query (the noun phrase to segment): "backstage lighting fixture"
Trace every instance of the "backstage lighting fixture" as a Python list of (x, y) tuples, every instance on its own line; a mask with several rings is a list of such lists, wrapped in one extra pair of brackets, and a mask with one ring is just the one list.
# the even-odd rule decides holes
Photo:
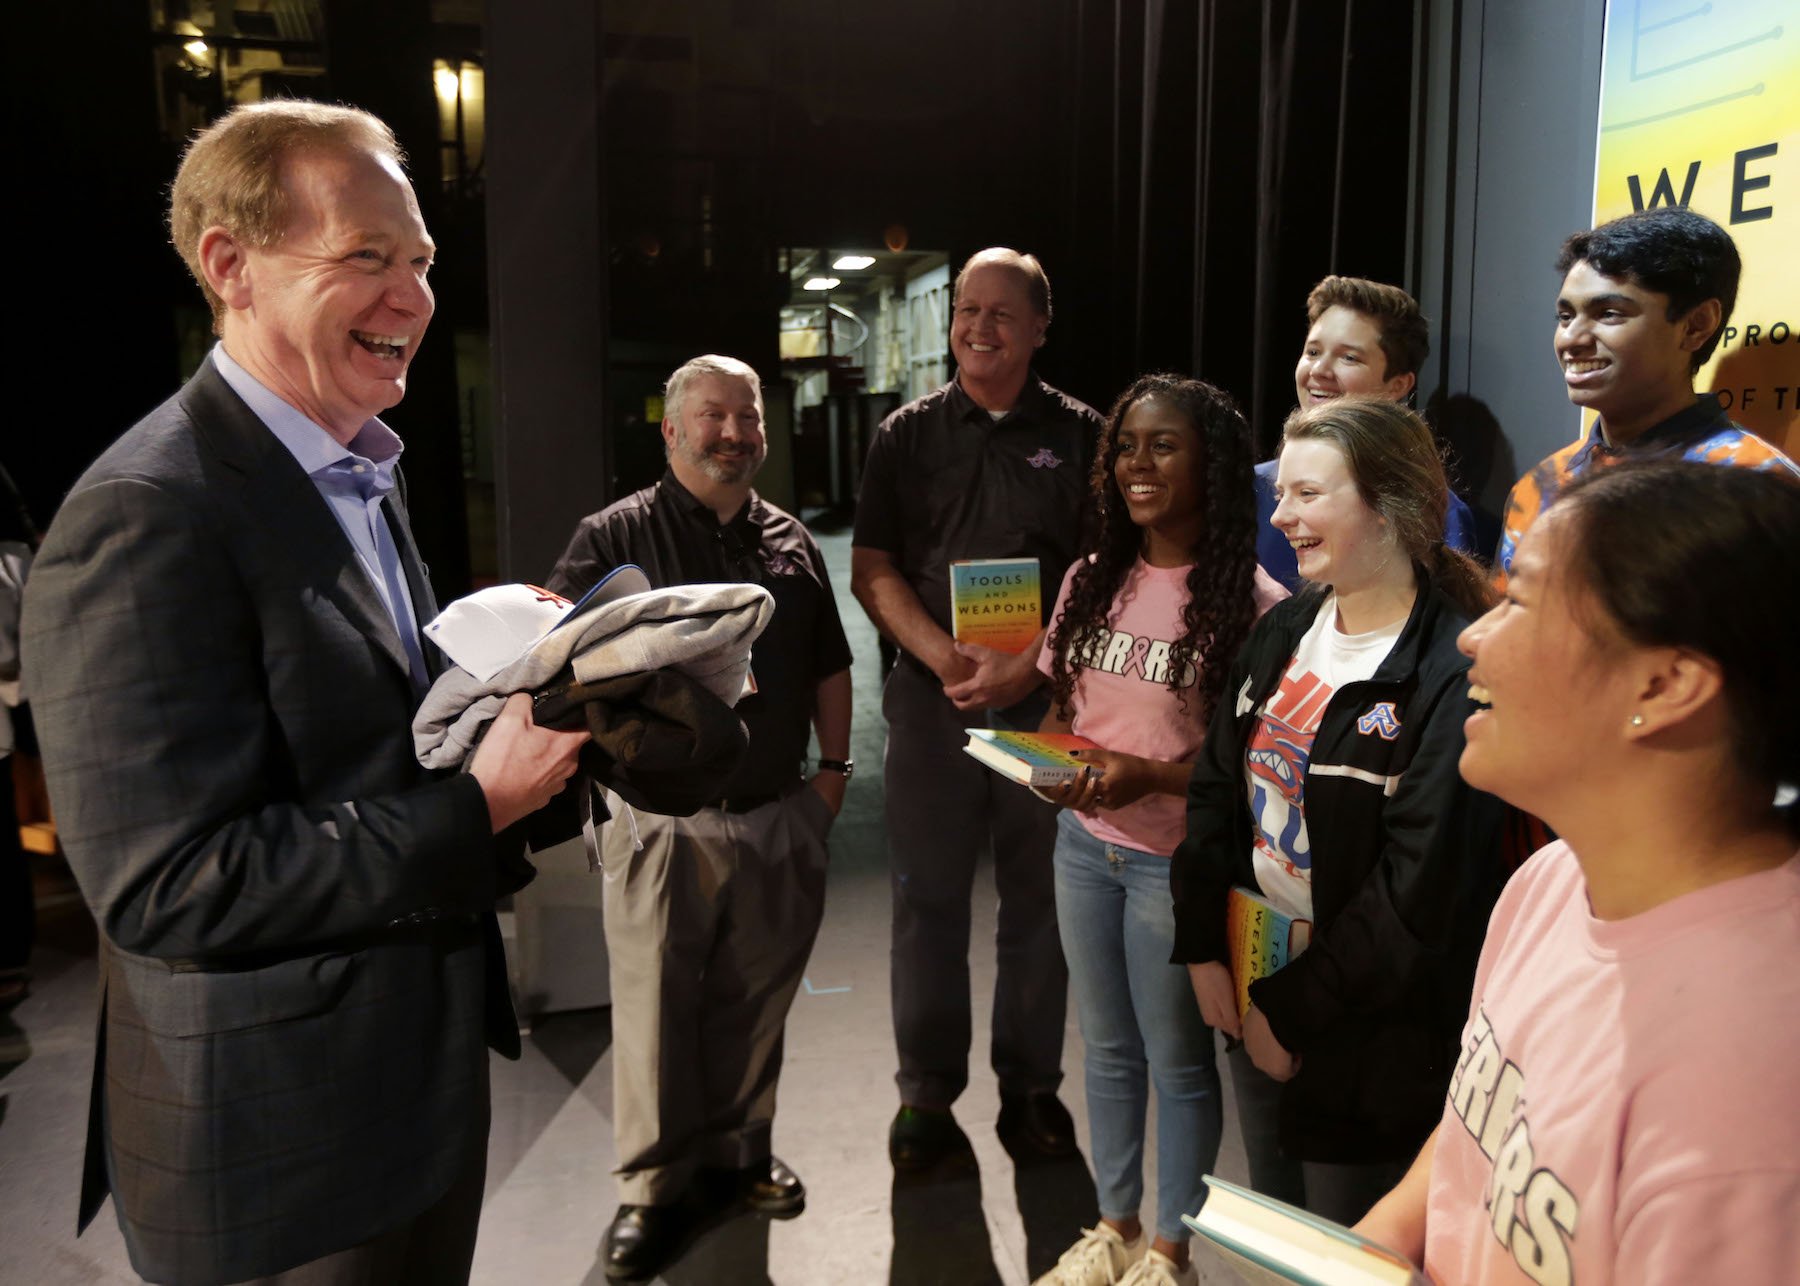
[(459, 94), (460, 80), (457, 72), (441, 61), (434, 72), (434, 82), (439, 99), (453, 104)]
[(845, 270), (854, 271), (868, 268), (876, 262), (872, 256), (856, 254), (847, 254), (838, 258), (831, 266), (836, 270)]
[(185, 52), (195, 57), (201, 57), (208, 53), (209, 48), (203, 40), (196, 39), (187, 43), (183, 46)]
[(803, 283), (803, 289), (811, 291), (828, 291), (837, 287), (841, 284), (839, 279), (834, 277), (811, 277)]

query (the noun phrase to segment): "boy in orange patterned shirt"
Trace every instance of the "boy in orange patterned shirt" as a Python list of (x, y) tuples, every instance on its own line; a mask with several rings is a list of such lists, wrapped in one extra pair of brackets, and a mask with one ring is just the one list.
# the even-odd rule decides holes
[(1571, 479), (1592, 468), (1653, 453), (1711, 462), (1785, 471), (1800, 483), (1800, 469), (1774, 446), (1732, 422), (1716, 394), (1694, 394), (1693, 377), (1711, 356), (1736, 300), (1740, 258), (1730, 235), (1714, 222), (1683, 207), (1660, 207), (1627, 215), (1565, 240), (1555, 266), (1564, 276), (1558, 303), (1554, 345), (1570, 402), (1597, 414), (1581, 438), (1545, 459), (1517, 482), (1509, 495), (1495, 565), (1495, 584), (1503, 591), (1520, 536)]

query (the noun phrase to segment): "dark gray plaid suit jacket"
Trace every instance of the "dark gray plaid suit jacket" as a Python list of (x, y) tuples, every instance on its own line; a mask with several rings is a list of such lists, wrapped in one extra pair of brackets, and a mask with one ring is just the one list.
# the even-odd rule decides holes
[[(494, 916), (496, 854), (484, 798), (473, 778), (427, 774), (414, 759), (409, 725), (416, 702), (399, 636), (339, 525), (300, 466), (207, 363), (178, 394), (129, 431), (79, 480), (51, 526), (25, 599), (24, 655), (60, 837), (102, 934), (100, 1031), (80, 1221), (84, 1228), (111, 1189), (135, 1269), (155, 1282), (229, 1283), (282, 1270), (360, 1242), (424, 1209), (446, 1190), (485, 1116), (487, 1043), (513, 1057), (519, 1046)], [(396, 489), (386, 505), (421, 623), (436, 612)]]

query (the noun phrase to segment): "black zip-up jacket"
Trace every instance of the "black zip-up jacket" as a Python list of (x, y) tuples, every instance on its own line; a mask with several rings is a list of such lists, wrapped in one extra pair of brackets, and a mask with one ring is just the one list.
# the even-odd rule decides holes
[[(1304, 778), (1303, 804), (1311, 849), (1314, 926), (1310, 948), (1287, 967), (1252, 985), (1251, 996), (1283, 1046), (1301, 1058), (1300, 1070), (1281, 1095), (1281, 1143), (1291, 1157), (1345, 1164), (1411, 1158), (1436, 1125), (1454, 1063), (1486, 922), (1504, 879), (1502, 844), (1506, 805), (1465, 785), (1458, 773), (1464, 721), (1476, 707), (1467, 694), (1468, 661), (1455, 646), (1468, 618), (1416, 568), (1420, 593), (1395, 645), (1369, 680), (1339, 687), (1324, 710)], [(1170, 861), (1177, 963), (1227, 961), (1226, 899), (1232, 885), (1256, 887), (1244, 758), (1258, 709), (1275, 689), (1321, 604), (1324, 589), (1308, 589), (1271, 609), (1256, 626), (1233, 666), (1189, 782), (1186, 837)], [(1392, 702), (1393, 721), (1358, 722), (1382, 702)]]

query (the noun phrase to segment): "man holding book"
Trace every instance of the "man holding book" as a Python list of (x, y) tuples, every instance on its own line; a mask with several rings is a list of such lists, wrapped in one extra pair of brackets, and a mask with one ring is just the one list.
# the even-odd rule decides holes
[(1029, 366), (1052, 318), (1048, 280), (1035, 257), (998, 247), (973, 255), (957, 277), (950, 343), (959, 371), (954, 381), (890, 414), (871, 445), (859, 497), (853, 552), (852, 590), (878, 628), (902, 650), (882, 696), (889, 730), (885, 762), (886, 814), (894, 892), (891, 984), (901, 1106), (890, 1131), (890, 1156), (898, 1169), (922, 1168), (969, 1146), (949, 1109), (966, 1085), (971, 1029), (968, 957), (974, 867), (982, 847), (992, 841), (1000, 902), (991, 1054), (1001, 1091), (1000, 1134), (1017, 1155), (1064, 1156), (1075, 1149), (1072, 1121), (1057, 1099), (1067, 984), (1055, 919), (1050, 857), (1055, 835), (1055, 810), (961, 752), (969, 724), (1035, 730), (1046, 706), (1036, 662), (1043, 631), (1015, 654), (954, 639), (950, 564), (971, 559), (1037, 559), (1040, 584), (1057, 585), (1078, 551), (1079, 512), (1101, 419), (1092, 409), (1037, 379)]
[[(618, 566), (635, 562), (656, 587), (702, 582), (752, 582), (769, 589), (776, 608), (754, 651), (745, 693), (734, 708), (749, 732), (749, 753), (722, 796), (685, 818), (633, 812), (614, 795), (607, 800), (614, 817), (599, 833), (606, 881), (605, 928), (612, 972), (615, 1129), (622, 1202), (606, 1234), (601, 1256), (607, 1276), (636, 1279), (653, 1275), (679, 1251), (699, 1214), (716, 1200), (737, 1198), (777, 1218), (799, 1214), (806, 1194), (800, 1180), (770, 1149), (785, 1021), (823, 915), (830, 830), (850, 778), (851, 656), (818, 546), (799, 521), (756, 495), (750, 483), (766, 455), (760, 380), (751, 366), (730, 357), (702, 356), (685, 363), (667, 381), (662, 429), (669, 465), (660, 481), (583, 520), (545, 585), (576, 598)], [(810, 779), (802, 778), (810, 725), (817, 731), (821, 757)]]

